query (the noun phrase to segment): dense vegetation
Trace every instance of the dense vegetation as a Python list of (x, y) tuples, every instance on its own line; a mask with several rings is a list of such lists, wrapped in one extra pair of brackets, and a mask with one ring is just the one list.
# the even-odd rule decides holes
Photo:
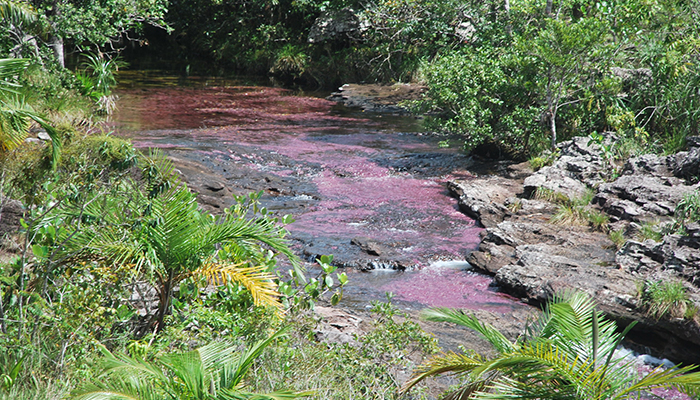
[[(611, 158), (639, 151), (673, 152), (683, 147), (686, 136), (698, 134), (700, 71), (700, 5), (686, 0), (439, 1), (427, 0), (332, 1), (112, 0), (0, 0), (0, 209), (18, 208), (23, 212), (20, 232), (1, 232), (0, 250), (0, 399), (73, 397), (85, 399), (112, 398), (235, 399), (246, 398), (397, 398), (396, 371), (435, 349), (434, 339), (409, 320), (401, 322), (392, 303), (374, 303), (375, 326), (351, 345), (319, 343), (314, 337), (315, 319), (306, 311), (320, 301), (337, 304), (348, 276), (337, 272), (330, 257), (319, 258), (320, 275), (310, 278), (286, 242), (284, 224), (292, 219), (270, 216), (255, 194), (239, 198), (235, 206), (216, 216), (200, 211), (194, 196), (160, 154), (139, 154), (129, 143), (105, 133), (93, 134), (96, 120), (114, 107), (114, 73), (125, 64), (117, 57), (122, 49), (134, 56), (146, 45), (155, 54), (174, 54), (183, 73), (195, 73), (201, 65), (215, 63), (217, 69), (274, 76), (287, 84), (330, 86), (346, 81), (421, 82), (428, 86), (426, 97), (410, 106), (430, 114), (436, 130), (461, 134), (467, 150), (487, 144), (510, 156), (536, 155), (575, 134), (601, 138), (597, 132), (614, 131), (620, 140), (607, 150)], [(534, 331), (514, 344), (473, 318), (451, 311), (432, 312), (432, 319), (461, 323), (483, 333), (500, 352), (494, 359), (448, 355), (430, 361), (410, 384), (451, 369), (466, 373), (469, 379), (458, 391), (495, 399), (487, 388), (514, 396), (603, 398), (624, 397), (637, 377), (611, 363), (613, 346), (620, 338), (585, 298), (574, 296), (552, 304)], [(655, 373), (639, 381), (696, 391), (697, 375), (676, 376), (684, 370)], [(678, 300), (656, 300), (667, 288), (648, 281), (641, 290), (652, 314), (666, 314)], [(697, 200), (687, 199), (679, 209), (678, 219), (697, 218)], [(319, 22), (344, 20), (344, 28), (323, 30)], [(570, 201), (563, 205), (573, 210), (587, 206)], [(562, 368), (556, 376), (549, 361)]]

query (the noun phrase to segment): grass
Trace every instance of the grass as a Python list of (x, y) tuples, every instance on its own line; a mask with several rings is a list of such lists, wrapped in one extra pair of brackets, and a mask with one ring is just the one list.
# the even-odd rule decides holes
[(656, 222), (646, 222), (641, 225), (636, 237), (640, 241), (645, 241), (650, 239), (656, 242), (660, 242), (663, 240), (664, 234), (657, 220)]
[(558, 203), (557, 210), (550, 220), (551, 223), (563, 225), (590, 225), (595, 229), (606, 233), (609, 222), (609, 217), (604, 213), (595, 209), (591, 208), (590, 204), (595, 194), (592, 190), (588, 190), (579, 197), (569, 199), (563, 194), (539, 187), (536, 193), (536, 197)]
[(276, 385), (294, 390), (315, 390), (314, 399), (395, 399), (398, 395), (399, 383), (396, 379), (396, 373), (413, 368), (413, 360), (420, 361), (423, 356), (437, 351), (436, 341), (433, 336), (422, 331), (417, 324), (401, 313), (389, 302), (374, 302), (372, 311), (375, 317), (372, 330), (360, 336), (355, 336), (355, 344), (329, 343), (319, 343), (312, 339), (315, 322), (298, 318), (288, 342), (270, 349), (263, 357), (263, 361), (254, 372), (252, 386), (265, 390), (279, 389)]
[(693, 319), (696, 315), (698, 310), (692, 300), (690, 300), (683, 282), (679, 280), (669, 280), (665, 281), (657, 280), (646, 280), (638, 286), (638, 295), (641, 301), (641, 305), (646, 310), (646, 314), (656, 319), (667, 317), (676, 318)]
[(611, 230), (608, 232), (608, 236), (615, 246), (617, 250), (621, 249), (627, 241), (627, 240), (624, 235), (624, 231), (622, 229), (620, 230)]
[(675, 217), (678, 223), (682, 225), (700, 221), (700, 190), (696, 190), (688, 194), (686, 194), (676, 207), (675, 212)]
[(568, 202), (569, 198), (565, 195), (563, 193), (554, 191), (554, 190), (543, 187), (538, 187), (532, 196), (534, 199), (556, 203), (561, 203)]
[(555, 152), (547, 151), (542, 152), (539, 156), (534, 156), (529, 159), (529, 163), (532, 169), (536, 171), (546, 166), (550, 166), (560, 157), (560, 153), (558, 148)]

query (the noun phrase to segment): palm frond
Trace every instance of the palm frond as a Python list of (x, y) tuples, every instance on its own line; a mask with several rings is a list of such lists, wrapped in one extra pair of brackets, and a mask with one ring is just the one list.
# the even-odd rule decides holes
[(174, 379), (168, 380), (171, 385), (180, 385), (185, 386), (177, 390), (186, 393), (188, 398), (201, 399), (205, 399), (213, 385), (215, 387), (213, 374), (205, 368), (200, 355), (200, 351), (192, 350), (184, 353), (168, 354), (160, 357), (160, 361), (165, 368), (172, 374)]
[(444, 308), (431, 308), (421, 312), (421, 317), (427, 320), (437, 322), (451, 322), (471, 329), (477, 332), (493, 345), (495, 349), (501, 353), (507, 353), (513, 351), (514, 345), (501, 333), (492, 326), (488, 324), (480, 322), (474, 315), (468, 315), (463, 312), (464, 311)]
[(313, 391), (274, 391), (276, 392), (260, 393), (253, 393), (237, 392), (235, 393), (227, 392), (227, 396), (222, 397), (223, 400), (238, 400), (242, 399), (251, 400), (292, 400), (307, 396), (311, 396), (316, 393)]
[[(0, 99), (5, 98), (10, 95), (16, 95), (20, 93), (16, 90), (22, 86), (15, 82), (20, 74), (26, 69), (29, 64), (29, 59), (4, 58), (0, 60)], [(0, 1), (0, 17), (2, 17), (2, 6), (3, 2)]]
[(26, 24), (30, 24), (36, 21), (37, 18), (36, 13), (27, 3), (8, 0), (2, 0), (0, 3), (0, 18), (7, 20), (16, 25)]
[(700, 372), (688, 373), (696, 368), (693, 366), (687, 366), (681, 368), (665, 370), (659, 367), (646, 375), (640, 380), (618, 392), (614, 397), (610, 396), (611, 400), (624, 399), (637, 392), (659, 388), (667, 388), (671, 387), (692, 393), (700, 390)]
[(194, 272), (194, 275), (204, 276), (210, 282), (217, 285), (229, 282), (235, 282), (240, 284), (246, 288), (251, 294), (256, 305), (272, 306), (280, 310), (282, 306), (278, 300), (279, 294), (277, 291), (277, 286), (274, 281), (274, 275), (266, 271), (265, 267), (261, 266), (249, 267), (244, 267), (245, 263), (240, 263), (236, 264), (224, 262), (215, 262), (211, 260)]
[(416, 368), (412, 377), (403, 386), (400, 390), (404, 393), (423, 380), (429, 377), (436, 376), (442, 374), (447, 373), (459, 376), (470, 373), (484, 364), (485, 360), (477, 354), (468, 355), (449, 352), (432, 357), (420, 365)]

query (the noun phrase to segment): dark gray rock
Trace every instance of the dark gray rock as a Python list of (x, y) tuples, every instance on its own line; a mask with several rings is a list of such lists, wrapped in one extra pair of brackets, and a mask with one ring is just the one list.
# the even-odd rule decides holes
[(356, 12), (351, 8), (345, 8), (338, 10), (329, 10), (324, 12), (316, 19), (309, 32), (308, 43), (321, 43), (336, 40), (341, 40), (356, 36), (361, 32), (362, 28), (360, 19)]
[(685, 179), (691, 183), (696, 183), (700, 178), (700, 147), (693, 147), (687, 152), (682, 152), (673, 157), (673, 172), (675, 176)]
[(460, 210), (481, 223), (485, 227), (493, 226), (499, 223), (509, 211), (504, 205), (505, 200), (512, 194), (512, 190), (513, 182), (496, 176), (484, 180), (472, 181), (454, 181), (448, 182), (448, 189), (453, 196), (457, 197)]
[(629, 159), (625, 164), (623, 168), (623, 175), (650, 175), (658, 177), (667, 177), (672, 176), (672, 171), (669, 167), (668, 157), (662, 157), (652, 154), (647, 154)]
[(351, 240), (351, 244), (357, 246), (364, 252), (370, 255), (377, 256), (381, 256), (386, 254), (387, 252), (383, 245), (377, 241), (371, 239), (366, 237), (356, 237)]
[(9, 233), (13, 233), (19, 230), (20, 226), (20, 220), (24, 215), (24, 209), (20, 201), (4, 199), (0, 203), (0, 236)]
[(583, 137), (577, 137), (569, 141), (563, 142), (559, 145), (561, 156), (550, 166), (544, 167), (524, 180), (524, 191), (526, 196), (531, 196), (540, 187), (560, 193), (570, 198), (576, 198), (582, 196), (589, 187), (594, 187), (602, 183), (607, 173), (606, 164), (601, 155), (602, 151), (600, 146), (595, 143), (591, 143), (589, 138)]
[(598, 192), (592, 203), (599, 205), (609, 214), (620, 219), (625, 219), (633, 221), (649, 221), (663, 217), (669, 217), (673, 215), (677, 203), (687, 194), (693, 191), (697, 187), (686, 186), (683, 181), (675, 177), (636, 174), (622, 176), (613, 182), (603, 184), (598, 188)]

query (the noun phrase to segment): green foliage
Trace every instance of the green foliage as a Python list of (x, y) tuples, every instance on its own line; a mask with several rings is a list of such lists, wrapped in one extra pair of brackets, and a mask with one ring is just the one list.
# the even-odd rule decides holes
[(317, 321), (299, 314), (294, 316), (296, 323), (289, 342), (273, 348), (263, 356), (263, 360), (255, 375), (254, 387), (267, 386), (272, 382), (278, 382), (284, 386), (297, 390), (312, 389), (316, 392), (315, 399), (396, 399), (398, 388), (397, 375), (412, 365), (411, 359), (419, 358), (424, 354), (435, 353), (437, 349), (436, 340), (432, 335), (421, 330), (418, 324), (389, 302), (374, 302), (371, 310), (373, 314), (372, 327), (366, 332), (358, 333), (352, 343), (317, 342), (314, 338)]
[(559, 151), (552, 152), (547, 150), (542, 153), (538, 156), (531, 157), (529, 160), (530, 165), (533, 170), (536, 171), (546, 166), (552, 165), (559, 157), (560, 155)]
[[(511, 8), (490, 26), (498, 40), (490, 40), (477, 29), (474, 40), (458, 49), (451, 48), (428, 63), (425, 75), (429, 90), (426, 100), (420, 103), (424, 109), (442, 112), (437, 122), (446, 129), (463, 134), (469, 150), (479, 143), (493, 142), (510, 153), (514, 149), (527, 155), (538, 154), (545, 147), (553, 148), (557, 141), (573, 136), (613, 130), (622, 138), (633, 139), (648, 151), (671, 153), (682, 149), (685, 137), (698, 133), (698, 93), (690, 88), (697, 87), (700, 65), (695, 57), (700, 41), (700, 31), (694, 17), (699, 7), (694, 3), (654, 0), (646, 2), (635, 0), (616, 0), (593, 3), (561, 2), (556, 12), (543, 10), (541, 2), (523, 1), (510, 2)], [(494, 11), (499, 2), (486, 2)]]
[(657, 242), (663, 241), (664, 234), (664, 230), (660, 227), (658, 222), (644, 222), (640, 227), (637, 233), (637, 239), (641, 241), (650, 240)]
[(82, 66), (83, 70), (76, 72), (76, 78), (82, 83), (82, 93), (94, 99), (99, 107), (97, 111), (110, 115), (116, 106), (115, 101), (115, 97), (111, 95), (111, 90), (117, 83), (114, 75), (119, 68), (128, 65), (116, 57), (112, 58), (102, 53), (95, 54), (88, 53), (83, 55), (86, 59)]
[(689, 298), (685, 287), (682, 281), (678, 280), (667, 280), (663, 281), (647, 280), (638, 285), (638, 295), (640, 299), (642, 308), (646, 310), (647, 314), (654, 318), (659, 319), (666, 317), (693, 319), (697, 313), (697, 308), (693, 302)]
[[(155, 328), (159, 331), (163, 329), (165, 316), (170, 309), (173, 289), (185, 279), (194, 276), (206, 277), (210, 283), (219, 284), (233, 281), (247, 287), (257, 305), (279, 306), (276, 288), (270, 268), (275, 263), (265, 258), (265, 252), (259, 247), (263, 244), (287, 256), (296, 269), (300, 268), (297, 259), (287, 246), (284, 229), (277, 225), (277, 220), (264, 215), (247, 217), (249, 209), (246, 204), (239, 204), (238, 212), (228, 209), (225, 216), (215, 217), (201, 213), (196, 202), (196, 195), (177, 179), (172, 165), (157, 154), (155, 159), (146, 161), (144, 183), (124, 179), (118, 187), (105, 193), (89, 194), (70, 205), (46, 216), (39, 223), (39, 227), (58, 219), (65, 225), (56, 240), (63, 245), (55, 250), (62, 264), (87, 261), (102, 267), (108, 266), (153, 283), (158, 293), (158, 312), (149, 316), (144, 326), (139, 331), (141, 336)], [(155, 167), (158, 177), (149, 173)]]
[(282, 302), (285, 308), (304, 309), (313, 309), (316, 303), (328, 292), (334, 291), (330, 298), (331, 305), (335, 306), (339, 303), (343, 295), (343, 288), (348, 283), (348, 278), (346, 272), (336, 273), (337, 285), (332, 275), (338, 268), (332, 265), (333, 255), (323, 255), (317, 261), (321, 269), (317, 276), (312, 278), (307, 281), (305, 276), (300, 274), (294, 270), (289, 271), (290, 279), (286, 281), (278, 270), (278, 290), (283, 295)]
[(451, 309), (429, 309), (424, 314), (428, 320), (455, 323), (476, 331), (492, 344), (498, 354), (490, 358), (473, 353), (464, 354), (449, 352), (436, 356), (419, 366), (411, 379), (403, 386), (405, 391), (428, 377), (450, 373), (461, 379), (462, 383), (448, 398), (474, 399), (555, 398), (580, 399), (621, 399), (634, 398), (657, 387), (674, 387), (682, 391), (696, 393), (700, 385), (700, 373), (689, 373), (694, 367), (664, 370), (659, 368), (643, 375), (637, 372), (635, 361), (616, 358), (615, 350), (631, 326), (621, 333), (617, 332), (615, 323), (603, 318), (587, 295), (580, 293), (558, 295), (547, 304), (540, 318), (533, 323), (520, 338), (512, 342), (490, 325), (480, 322), (475, 316)]
[(623, 246), (627, 241), (624, 234), (624, 230), (620, 229), (622, 230), (611, 230), (608, 232), (608, 236), (615, 246), (617, 250), (621, 249)]
[(255, 393), (248, 390), (244, 381), (255, 361), (269, 345), (281, 335), (281, 331), (265, 339), (256, 343), (246, 350), (238, 353), (233, 345), (222, 343), (213, 343), (185, 353), (167, 354), (159, 355), (152, 361), (147, 361), (141, 355), (132, 356), (113, 354), (103, 347), (105, 358), (100, 380), (84, 386), (71, 393), (75, 400), (91, 400), (123, 398), (146, 400), (165, 399), (179, 400), (184, 399), (198, 400), (265, 399), (272, 400), (293, 399), (310, 395), (310, 392), (295, 392), (284, 389), (269, 393)]
[(683, 225), (695, 222), (700, 222), (700, 191), (696, 190), (686, 195), (685, 195), (681, 201), (677, 204), (675, 211), (675, 217), (677, 222)]
[(26, 68), (29, 60), (19, 59), (0, 59), (0, 155), (21, 145), (27, 136), (32, 123), (37, 124), (43, 128), (51, 138), (52, 150), (52, 161), (54, 165), (58, 162), (61, 144), (57, 132), (42, 115), (36, 113), (30, 105), (26, 103), (21, 95), (22, 85), (16, 81)]

